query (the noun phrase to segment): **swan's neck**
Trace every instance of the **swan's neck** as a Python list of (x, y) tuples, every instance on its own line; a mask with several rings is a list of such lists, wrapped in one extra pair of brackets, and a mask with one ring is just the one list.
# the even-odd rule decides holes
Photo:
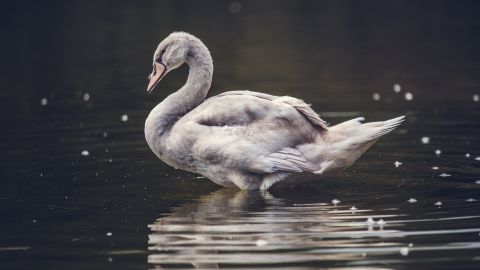
[(211, 61), (210, 54), (206, 51), (208, 58), (191, 56), (187, 57), (187, 63), (189, 67), (189, 73), (187, 81), (183, 87), (165, 99), (162, 103), (173, 101), (177, 106), (179, 102), (181, 107), (177, 107), (179, 110), (180, 116), (182, 116), (196, 107), (205, 99), (210, 88), (212, 80), (213, 68), (212, 59)]
[(169, 96), (152, 110), (146, 121), (145, 128), (145, 134), (149, 144), (153, 143), (160, 137), (165, 135), (180, 118), (203, 102), (211, 85), (213, 70), (213, 63), (209, 52), (203, 43), (195, 43), (191, 45), (186, 61), (189, 67), (189, 73), (188, 78), (184, 86)]

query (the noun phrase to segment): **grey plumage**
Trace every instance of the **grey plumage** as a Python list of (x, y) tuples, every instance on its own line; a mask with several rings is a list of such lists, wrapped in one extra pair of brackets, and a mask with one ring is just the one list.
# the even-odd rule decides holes
[(154, 54), (151, 80), (148, 91), (151, 91), (163, 76), (186, 62), (190, 69), (186, 84), (159, 104), (152, 110), (145, 123), (145, 135), (149, 146), (160, 159), (172, 166), (201, 174), (220, 185), (245, 189), (266, 189), (279, 181), (286, 182), (293, 173), (309, 172), (320, 174), (335, 173), (348, 167), (357, 159), (381, 136), (391, 131), (403, 121), (404, 117), (395, 118), (387, 121), (362, 124), (360, 117), (332, 127), (328, 126), (311, 107), (299, 99), (287, 96), (279, 97), (263, 93), (248, 91), (231, 91), (206, 99), (205, 98), (210, 87), (213, 73), (213, 64), (209, 51), (199, 39), (187, 33), (179, 32), (172, 34), (160, 43)]

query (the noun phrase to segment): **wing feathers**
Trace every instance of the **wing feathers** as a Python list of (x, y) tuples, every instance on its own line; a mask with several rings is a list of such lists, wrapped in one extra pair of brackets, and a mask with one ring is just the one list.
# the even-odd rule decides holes
[(291, 105), (293, 106), (300, 112), (306, 116), (308, 120), (312, 122), (314, 124), (324, 129), (328, 129), (328, 124), (323, 120), (319, 117), (317, 113), (315, 113), (311, 107), (305, 104), (306, 105)]
[(271, 167), (273, 171), (299, 172), (306, 171), (314, 171), (319, 168), (307, 160), (303, 156), (301, 152), (293, 148), (284, 148), (278, 152), (270, 154), (266, 159), (267, 162)]
[(258, 92), (248, 91), (228, 91), (230, 92), (225, 92), (217, 96), (234, 95), (246, 95), (268, 100), (274, 102), (280, 102), (284, 104), (287, 104), (293, 107), (299, 112), (305, 116), (312, 124), (326, 130), (328, 129), (328, 124), (323, 120), (320, 117), (310, 106), (303, 101), (299, 99), (288, 96), (284, 96), (280, 97)]

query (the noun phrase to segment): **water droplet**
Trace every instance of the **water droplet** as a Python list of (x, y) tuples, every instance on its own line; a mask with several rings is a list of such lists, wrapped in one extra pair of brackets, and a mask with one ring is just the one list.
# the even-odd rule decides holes
[(268, 243), (266, 240), (260, 239), (256, 241), (256, 246), (262, 247), (260, 246), (266, 246)]
[(480, 96), (478, 94), (474, 94), (473, 97), (473, 101), (476, 102), (480, 101)]
[(435, 166), (431, 168), (434, 170), (438, 170), (440, 168), (436, 166)]
[(411, 198), (407, 201), (410, 203), (415, 203), (418, 201), (414, 198)]
[(480, 180), (478, 180), (474, 182), (477, 184), (480, 184)]
[(82, 156), (88, 156), (90, 154), (89, 151), (85, 150), (84, 149), (81, 153)]
[(466, 202), (476, 202), (477, 200), (473, 198), (468, 198), (470, 199), (466, 199)]
[(341, 201), (337, 199), (333, 199), (332, 202), (332, 204), (336, 205), (340, 203)]
[(426, 137), (422, 137), (421, 140), (421, 142), (424, 144), (429, 144), (430, 142), (430, 138), (425, 136)]
[(413, 243), (409, 243), (408, 246), (409, 247), (413, 247), (415, 245)]
[(112, 233), (111, 232), (107, 232), (106, 235), (106, 236), (110, 237), (108, 236), (112, 236)]
[(48, 100), (46, 98), (42, 98), (40, 102), (40, 103), (42, 106), (46, 106), (48, 104)]
[(442, 204), (442, 202), (440, 201), (437, 202), (433, 205), (437, 206), (441, 206)]
[(102, 137), (107, 137), (108, 135), (109, 134), (105, 131), (105, 133), (104, 131), (102, 135), (104, 136)]
[(379, 93), (373, 93), (372, 98), (374, 98), (372, 99), (376, 101), (380, 100), (381, 97)]
[(475, 159), (476, 161), (480, 161), (480, 157), (476, 157)]
[(353, 206), (349, 209), (353, 212), (354, 212), (358, 209), (354, 206)]
[(83, 93), (83, 99), (84, 101), (88, 101), (90, 98), (90, 97), (89, 93), (85, 93), (84, 95)]
[(402, 247), (400, 250), (400, 254), (404, 256), (407, 256), (409, 254), (409, 250), (408, 247)]
[(405, 100), (409, 101), (413, 100), (413, 94), (409, 92), (405, 93), (405, 97), (404, 95)]
[(397, 167), (397, 168), (403, 164), (402, 162), (396, 161), (394, 163), (395, 167)]
[(400, 84), (394, 84), (393, 87), (394, 92), (399, 93), (400, 92), (402, 88)]
[(382, 219), (379, 219), (377, 222), (378, 225), (382, 227), (383, 226), (387, 223)]
[(121, 116), (121, 120), (124, 122), (128, 121), (128, 116), (129, 115), (125, 114)]
[(369, 217), (368, 217), (366, 221), (366, 223), (368, 226), (372, 226), (375, 222), (374, 222), (373, 218)]
[(230, 13), (234, 14), (238, 14), (242, 9), (242, 4), (240, 2), (236, 1), (233, 1), (228, 4), (227, 9)]
[(436, 151), (434, 152), (437, 156), (441, 154), (443, 152), (439, 149), (436, 149), (438, 150), (434, 150)]
[(438, 176), (442, 177), (449, 177), (452, 175), (445, 173), (443, 173)]
[(466, 158), (470, 158), (470, 154), (468, 153), (466, 153), (465, 156)]

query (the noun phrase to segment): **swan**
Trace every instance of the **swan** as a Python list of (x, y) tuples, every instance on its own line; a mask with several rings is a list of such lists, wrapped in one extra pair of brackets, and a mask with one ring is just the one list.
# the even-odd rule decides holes
[(361, 123), (365, 119), (360, 117), (329, 127), (312, 108), (301, 100), (290, 96), (276, 96), (264, 93), (249, 91), (229, 91), (206, 99), (212, 80), (213, 64), (210, 52), (199, 38), (184, 32), (174, 32), (160, 42), (153, 55), (153, 70), (149, 77), (147, 92), (151, 92), (165, 75), (185, 63), (189, 66), (188, 79), (184, 85), (152, 109), (145, 122), (145, 135), (147, 143), (155, 155), (170, 166), (199, 174), (222, 186), (229, 187), (237, 187), (243, 190), (267, 189), (278, 182), (285, 182), (295, 174), (309, 172), (322, 176), (336, 173), (350, 166), (383, 135), (393, 130), (404, 120), (403, 116), (380, 122)]

